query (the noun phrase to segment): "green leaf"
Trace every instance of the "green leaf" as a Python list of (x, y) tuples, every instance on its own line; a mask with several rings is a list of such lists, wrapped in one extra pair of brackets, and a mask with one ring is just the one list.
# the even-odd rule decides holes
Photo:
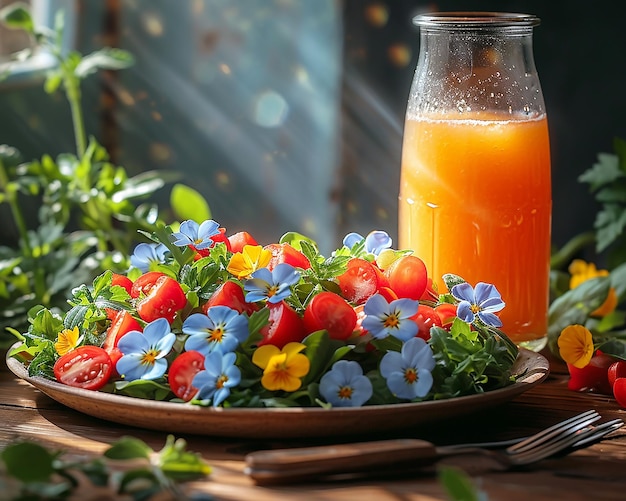
[(613, 154), (601, 153), (598, 156), (598, 162), (578, 177), (578, 181), (590, 184), (590, 190), (593, 192), (602, 186), (609, 184), (618, 179), (624, 176), (624, 172), (620, 169), (618, 156)]
[(623, 207), (615, 204), (605, 204), (603, 209), (597, 213), (594, 225), (597, 230), (596, 234), (597, 242), (596, 248), (597, 252), (601, 252), (618, 239), (623, 233), (626, 226), (626, 212)]
[(209, 205), (201, 194), (195, 190), (187, 186), (181, 184), (177, 184), (173, 186), (170, 197), (170, 204), (177, 218), (181, 220), (191, 220), (200, 223), (211, 218), (211, 211)]
[(152, 452), (154, 452), (145, 442), (133, 437), (124, 437), (114, 443), (113, 443), (111, 447), (104, 452), (104, 456), (110, 459), (123, 460), (142, 458), (149, 459)]
[(459, 468), (447, 466), (443, 466), (438, 469), (438, 480), (448, 493), (450, 501), (480, 501), (482, 498), (468, 475)]
[(47, 76), (44, 85), (44, 91), (48, 94), (52, 94), (57, 91), (62, 82), (63, 77), (61, 72), (57, 71), (51, 71)]
[(179, 481), (196, 479), (207, 475), (211, 473), (211, 467), (204, 461), (200, 455), (186, 450), (187, 442), (183, 439), (175, 439), (173, 435), (168, 435), (164, 448), (159, 452), (159, 459), (160, 467), (166, 476)]
[(115, 70), (119, 70), (127, 68), (134, 64), (134, 57), (128, 52), (120, 49), (112, 48), (104, 48), (83, 57), (75, 68), (75, 75), (79, 78), (84, 78), (100, 69)]
[(40, 482), (48, 480), (54, 471), (53, 463), (55, 456), (42, 446), (31, 442), (20, 442), (6, 447), (0, 455), (6, 466), (8, 473), (22, 482)]
[(20, 2), (16, 2), (7, 6), (0, 10), (0, 21), (9, 28), (16, 29), (21, 29), (30, 33), (34, 33), (34, 23), (30, 12), (30, 8), (28, 4)]

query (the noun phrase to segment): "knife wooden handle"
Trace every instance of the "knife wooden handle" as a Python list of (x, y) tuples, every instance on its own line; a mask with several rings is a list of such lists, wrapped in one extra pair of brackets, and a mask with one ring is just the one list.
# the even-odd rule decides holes
[(387, 440), (309, 447), (256, 451), (246, 455), (246, 473), (258, 483), (278, 483), (319, 476), (373, 471), (381, 466), (388, 467), (393, 464), (410, 465), (424, 464), (438, 457), (438, 450), (432, 443), (417, 439), (394, 439)]

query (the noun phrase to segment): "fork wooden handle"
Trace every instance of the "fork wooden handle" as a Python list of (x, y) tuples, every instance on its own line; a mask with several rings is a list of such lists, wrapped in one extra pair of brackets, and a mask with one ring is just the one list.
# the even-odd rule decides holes
[(388, 440), (310, 447), (258, 451), (250, 453), (246, 456), (246, 473), (258, 483), (277, 483), (309, 477), (373, 471), (382, 465), (386, 468), (393, 465), (416, 466), (438, 457), (438, 450), (432, 443), (417, 439), (394, 439)]

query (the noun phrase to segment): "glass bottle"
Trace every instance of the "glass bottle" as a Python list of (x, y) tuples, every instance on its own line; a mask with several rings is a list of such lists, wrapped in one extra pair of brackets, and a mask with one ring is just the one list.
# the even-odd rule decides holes
[(538, 350), (545, 346), (548, 320), (551, 225), (551, 183), (549, 138), (546, 110), (533, 55), (532, 34), (540, 19), (528, 14), (484, 12), (449, 12), (420, 15), (413, 20), (420, 29), (420, 52), (406, 111), (399, 199), (399, 248), (412, 248), (425, 263), (440, 292), (447, 292), (441, 278), (446, 272), (458, 275), (474, 286), (479, 282), (495, 284), (507, 306), (501, 311), (502, 330), (519, 345)]

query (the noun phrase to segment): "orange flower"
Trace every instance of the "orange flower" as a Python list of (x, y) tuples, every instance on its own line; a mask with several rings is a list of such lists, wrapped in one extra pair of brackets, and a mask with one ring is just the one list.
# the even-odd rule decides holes
[[(570, 282), (570, 289), (573, 289), (589, 279), (608, 276), (609, 274), (608, 270), (598, 270), (594, 264), (585, 262), (584, 260), (577, 259), (572, 261), (568, 269), (571, 275)], [(593, 317), (603, 317), (613, 312), (617, 306), (618, 302), (618, 297), (614, 287), (610, 287), (606, 300), (597, 309), (589, 314)]]
[(582, 368), (589, 364), (594, 352), (594, 346), (591, 332), (584, 326), (576, 324), (568, 326), (561, 331), (558, 341), (559, 352), (562, 359), (567, 363), (572, 365), (577, 368)]
[(234, 253), (227, 267), (228, 271), (239, 279), (243, 279), (248, 277), (257, 269), (266, 267), (270, 262), (272, 255), (270, 251), (265, 249), (261, 246), (245, 245), (243, 248), (242, 252)]

